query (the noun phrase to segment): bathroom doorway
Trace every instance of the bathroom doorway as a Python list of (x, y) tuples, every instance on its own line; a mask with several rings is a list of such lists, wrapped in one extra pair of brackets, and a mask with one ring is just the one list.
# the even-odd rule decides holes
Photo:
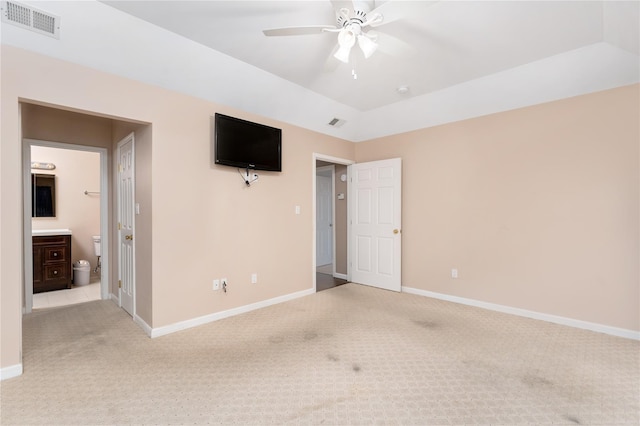
[[(107, 149), (87, 146), (29, 139), (24, 139), (24, 151), (25, 273), (25, 312), (37, 309), (56, 307), (108, 298), (107, 278), (108, 256), (102, 256), (106, 242), (102, 236), (107, 235), (108, 209)], [(34, 190), (30, 184), (32, 175), (44, 175), (50, 178), (55, 186), (55, 194), (52, 198), (55, 214), (45, 217), (34, 217), (32, 206)], [(66, 258), (60, 269), (51, 271), (53, 267), (46, 257), (49, 249), (47, 241), (54, 241), (58, 238), (69, 238), (69, 253), (65, 248), (61, 255)], [(66, 278), (62, 284), (52, 289), (40, 287), (41, 277), (45, 280), (50, 273), (64, 274)], [(40, 267), (40, 262), (50, 263)]]

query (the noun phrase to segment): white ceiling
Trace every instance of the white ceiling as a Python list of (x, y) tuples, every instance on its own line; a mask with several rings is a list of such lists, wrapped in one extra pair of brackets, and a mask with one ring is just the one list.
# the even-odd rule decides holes
[[(172, 1), (106, 1), (107, 4), (281, 77), (361, 111), (366, 111), (403, 100), (395, 89), (403, 85), (410, 86), (410, 96), (418, 96), (595, 43), (603, 41), (603, 4), (599, 2), (438, 2), (429, 1), (387, 2), (381, 9), (401, 18), (375, 29), (379, 34), (380, 50), (366, 61), (357, 47), (353, 49), (354, 63), (343, 64), (330, 55), (337, 41), (336, 33), (281, 37), (265, 37), (262, 29), (319, 24), (336, 25), (336, 16), (331, 1), (239, 1), (180, 2)], [(327, 58), (338, 68), (330, 72), (324, 71)], [(638, 54), (637, 39), (635, 45), (623, 46)], [(359, 78), (354, 81), (350, 75), (354, 66)], [(397, 46), (397, 40), (405, 41), (406, 45)]]
[[(383, 25), (370, 30), (378, 34), (379, 49), (367, 60), (355, 46), (350, 64), (342, 64), (330, 56), (338, 41), (335, 33), (282, 37), (265, 37), (263, 29), (309, 25), (335, 25), (334, 5), (328, 1), (122, 1), (84, 2), (74, 9), (66, 2), (29, 2), (37, 7), (62, 15), (61, 42), (66, 32), (82, 38), (94, 37), (105, 45), (101, 58), (91, 58), (96, 51), (70, 52), (74, 45), (45, 47), (25, 42), (25, 35), (10, 31), (8, 42), (78, 62), (195, 95), (238, 108), (350, 140), (359, 141), (638, 82), (640, 78), (639, 2), (583, 1), (405, 1), (369, 2), (384, 15)], [(122, 69), (113, 63), (130, 57), (118, 49), (139, 51), (145, 45), (146, 59), (157, 66), (147, 69), (139, 59), (133, 64), (140, 70)], [(347, 121), (339, 130), (326, 125), (334, 116)], [(93, 13), (103, 24), (74, 22)], [(215, 81), (218, 86), (203, 88), (204, 75)], [(409, 86), (407, 94), (398, 94), (398, 86)], [(104, 54), (114, 55), (110, 64)], [(354, 67), (358, 78), (351, 78)], [(7, 37), (3, 25), (3, 44)]]

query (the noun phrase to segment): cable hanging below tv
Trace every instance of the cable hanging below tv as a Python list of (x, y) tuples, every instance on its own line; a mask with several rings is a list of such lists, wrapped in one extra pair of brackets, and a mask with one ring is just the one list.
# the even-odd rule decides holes
[(214, 127), (214, 160), (215, 164), (234, 167), (246, 170), (243, 178), (248, 186), (259, 177), (254, 173), (250, 174), (250, 170), (259, 170), (281, 172), (282, 168), (281, 158), (282, 142), (282, 130), (277, 128), (221, 114), (215, 112)]

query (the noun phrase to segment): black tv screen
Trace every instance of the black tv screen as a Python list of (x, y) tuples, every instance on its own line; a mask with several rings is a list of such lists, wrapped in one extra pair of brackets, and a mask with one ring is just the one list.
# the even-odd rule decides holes
[(281, 172), (281, 129), (268, 126), (217, 113), (215, 113), (215, 164), (238, 167), (239, 168)]

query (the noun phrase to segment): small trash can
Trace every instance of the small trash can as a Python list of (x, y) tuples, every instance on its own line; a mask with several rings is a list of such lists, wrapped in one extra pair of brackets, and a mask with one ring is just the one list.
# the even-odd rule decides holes
[(90, 278), (90, 272), (91, 266), (89, 261), (85, 260), (79, 260), (73, 264), (73, 279), (74, 285), (79, 286), (85, 285), (89, 284)]

